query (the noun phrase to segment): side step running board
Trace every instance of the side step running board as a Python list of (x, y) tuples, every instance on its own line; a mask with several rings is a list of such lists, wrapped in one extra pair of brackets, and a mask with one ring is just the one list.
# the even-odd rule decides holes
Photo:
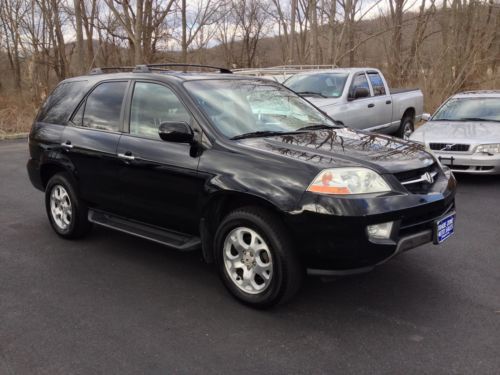
[(106, 212), (90, 209), (89, 208), (88, 217), (89, 221), (98, 225), (113, 229), (162, 244), (176, 249), (182, 251), (188, 251), (195, 250), (200, 247), (201, 243), (200, 238), (191, 235), (169, 230), (130, 220)]

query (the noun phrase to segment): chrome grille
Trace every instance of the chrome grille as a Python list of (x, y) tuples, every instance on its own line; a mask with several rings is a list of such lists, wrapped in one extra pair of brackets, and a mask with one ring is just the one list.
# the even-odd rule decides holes
[[(427, 167), (412, 170), (396, 173), (394, 175), (405, 188), (410, 192), (416, 194), (425, 194), (430, 192), (435, 182), (439, 177), (439, 173), (440, 171), (439, 167), (435, 162), (433, 164)], [(430, 177), (430, 181), (426, 180)]]
[(470, 149), (470, 145), (466, 144), (464, 144), (442, 143), (430, 143), (429, 146), (431, 150), (441, 151), (445, 151), (466, 152)]

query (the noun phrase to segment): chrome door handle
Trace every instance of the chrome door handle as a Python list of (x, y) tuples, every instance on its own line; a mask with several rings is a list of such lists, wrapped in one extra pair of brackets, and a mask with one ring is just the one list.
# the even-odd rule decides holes
[(68, 149), (72, 149), (74, 147), (71, 143), (70, 141), (67, 141), (63, 143), (60, 145), (64, 148)]
[(135, 160), (135, 158), (132, 154), (126, 153), (118, 153), (118, 157), (125, 160)]

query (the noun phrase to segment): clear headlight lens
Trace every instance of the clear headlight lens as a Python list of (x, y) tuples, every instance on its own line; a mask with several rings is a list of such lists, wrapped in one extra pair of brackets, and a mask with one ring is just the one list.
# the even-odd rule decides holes
[(485, 144), (481, 145), (478, 145), (476, 148), (475, 152), (478, 153), (498, 154), (500, 153), (500, 144)]
[(390, 187), (378, 173), (366, 168), (334, 168), (324, 170), (318, 174), (306, 191), (318, 193), (342, 195), (374, 193), (387, 192), (391, 191)]

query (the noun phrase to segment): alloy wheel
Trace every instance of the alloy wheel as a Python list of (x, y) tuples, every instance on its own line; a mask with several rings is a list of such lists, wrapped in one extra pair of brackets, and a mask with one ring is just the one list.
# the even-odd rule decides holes
[(259, 294), (266, 290), (270, 285), (273, 275), (273, 264), (272, 255), (268, 245), (260, 235), (254, 230), (247, 227), (237, 227), (229, 232), (225, 239), (223, 247), (223, 258), (225, 269), (232, 282), (241, 290), (250, 294)]
[(61, 185), (57, 184), (53, 186), (50, 196), (50, 207), (52, 218), (54, 222), (60, 230), (64, 231), (68, 229), (71, 224), (72, 216), (72, 206), (70, 197), (66, 189)]

